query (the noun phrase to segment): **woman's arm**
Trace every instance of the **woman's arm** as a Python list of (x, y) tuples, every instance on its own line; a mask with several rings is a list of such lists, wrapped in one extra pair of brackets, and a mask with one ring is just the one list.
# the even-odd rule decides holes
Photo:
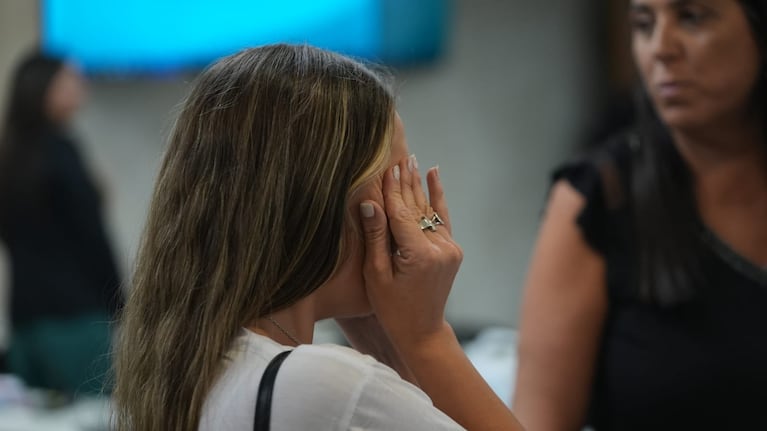
[(449, 325), (445, 322), (442, 330), (427, 337), (416, 339), (406, 340), (398, 344), (406, 361), (416, 377), (422, 390), (428, 394), (436, 406), (468, 430), (523, 430), (523, 428), (508, 408), (497, 396), (467, 358)]
[(585, 198), (566, 182), (561, 180), (553, 188), (530, 268), (525, 290), (520, 327), (519, 364), (514, 395), (513, 411), (527, 428), (538, 431), (576, 431), (583, 427), (590, 397), (593, 372), (607, 307), (605, 267), (604, 259), (587, 244), (575, 220), (585, 205)]
[(353, 348), (361, 353), (369, 355), (373, 357), (380, 362), (388, 366), (397, 372), (401, 378), (417, 386), (418, 382), (412, 372), (407, 366), (400, 354), (392, 343), (375, 315), (371, 315), (366, 316), (346, 318), (335, 318), (336, 322), (343, 332), (347, 340)]
[[(386, 210), (373, 201), (366, 201), (361, 205), (362, 224), (365, 235), (365, 256), (364, 273), (367, 292), (374, 311), (382, 326), (412, 372), (422, 390), (427, 393), (437, 407), (462, 426), (472, 431), (491, 430), (522, 430), (521, 426), (472, 365), (462, 350), (452, 330), (445, 320), (444, 311), (448, 295), (462, 259), (462, 250), (452, 239), (449, 215), (436, 169), (430, 170), (427, 176), (430, 201), (426, 199), (417, 170), (409, 171), (414, 165), (404, 161), (384, 174), (383, 191)], [(422, 217), (431, 217), (435, 210), (445, 223), (434, 230), (422, 230), (419, 221)], [(390, 231), (398, 251), (392, 254), (389, 242)]]

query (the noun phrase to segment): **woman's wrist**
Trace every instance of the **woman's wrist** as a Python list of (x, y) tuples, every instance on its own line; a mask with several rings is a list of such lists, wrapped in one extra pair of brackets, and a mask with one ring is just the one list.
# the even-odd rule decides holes
[(451, 326), (447, 321), (444, 321), (436, 330), (423, 334), (417, 334), (409, 333), (395, 338), (394, 343), (404, 360), (409, 364), (412, 362), (419, 362), (423, 360), (439, 354), (450, 348), (457, 346), (460, 350), (460, 345)]

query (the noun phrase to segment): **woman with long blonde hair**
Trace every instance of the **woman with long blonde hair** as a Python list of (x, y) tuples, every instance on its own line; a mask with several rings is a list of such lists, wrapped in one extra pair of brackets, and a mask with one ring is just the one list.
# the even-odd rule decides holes
[[(181, 110), (160, 172), (139, 255), (132, 289), (124, 312), (116, 360), (115, 423), (117, 430), (251, 430), (263, 419), (272, 430), (376, 429), (401, 430), (459, 429), (486, 430), (519, 429), (516, 421), (467, 360), (444, 316), (445, 303), (463, 254), (451, 236), (450, 222), (437, 169), (427, 173), (429, 199), (422, 188), (416, 158), (410, 157), (391, 91), (377, 74), (345, 57), (307, 46), (276, 45), (250, 49), (220, 60), (201, 75)], [(315, 321), (336, 317), (355, 349), (311, 343)], [(256, 414), (257, 393), (268, 364), (285, 351), (291, 351), (274, 378), (271, 408)]]

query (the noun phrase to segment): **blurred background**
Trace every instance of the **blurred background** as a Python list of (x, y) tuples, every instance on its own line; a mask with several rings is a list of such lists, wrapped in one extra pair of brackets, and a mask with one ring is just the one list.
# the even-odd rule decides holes
[[(628, 89), (632, 74), (623, 39), (625, 14), (618, 3), (610, 0), (347, 0), (305, 1), (167, 0), (115, 2), (92, 0), (0, 0), (0, 100), (6, 101), (11, 73), (20, 56), (37, 46), (70, 59), (88, 76), (88, 99), (75, 120), (75, 131), (82, 144), (81, 154), (106, 194), (106, 227), (127, 286), (157, 170), (176, 107), (186, 93), (197, 71), (218, 57), (245, 47), (274, 41), (306, 42), (386, 64), (395, 73), (400, 109), (411, 149), (424, 167), (438, 164), (447, 191), (457, 239), (466, 255), (449, 303), (448, 317), (459, 330), (471, 333), (486, 327), (515, 328), (522, 287), (552, 169), (576, 151), (596, 141), (616, 113), (612, 102)], [(0, 243), (0, 352), (8, 342), (8, 268)]]

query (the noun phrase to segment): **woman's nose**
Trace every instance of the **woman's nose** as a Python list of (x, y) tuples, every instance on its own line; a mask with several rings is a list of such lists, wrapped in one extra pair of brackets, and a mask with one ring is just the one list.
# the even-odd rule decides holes
[(679, 37), (677, 28), (667, 19), (662, 19), (657, 23), (652, 35), (651, 44), (652, 55), (659, 61), (664, 62), (671, 61), (679, 57), (683, 50)]

